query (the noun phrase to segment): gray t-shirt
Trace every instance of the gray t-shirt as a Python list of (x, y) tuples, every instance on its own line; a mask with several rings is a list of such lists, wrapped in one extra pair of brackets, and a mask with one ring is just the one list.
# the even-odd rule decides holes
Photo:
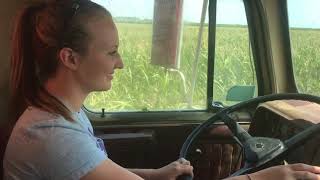
[(28, 107), (20, 118), (15, 126), (8, 143), (4, 159), (4, 180), (41, 180), (45, 179), (50, 180), (72, 180), (79, 179), (107, 159), (107, 154), (104, 148), (103, 141), (93, 135), (93, 130), (92, 125), (83, 111), (72, 113), (75, 122), (68, 121), (61, 116), (55, 115), (34, 107)]

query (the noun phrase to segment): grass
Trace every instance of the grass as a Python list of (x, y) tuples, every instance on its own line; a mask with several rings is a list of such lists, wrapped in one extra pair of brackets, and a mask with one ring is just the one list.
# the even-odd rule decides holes
[[(120, 40), (120, 52), (125, 65), (124, 70), (118, 70), (113, 81), (113, 86), (111, 90), (107, 92), (96, 92), (89, 95), (85, 102), (85, 106), (94, 111), (99, 111), (104, 108), (108, 111), (142, 111), (167, 110), (206, 109), (207, 82), (207, 61), (208, 49), (206, 40), (208, 36), (207, 30), (205, 27), (199, 58), (197, 77), (192, 106), (189, 106), (192, 80), (193, 76), (192, 69), (194, 61), (198, 35), (198, 26), (184, 26), (181, 50), (180, 66), (179, 71), (171, 71), (165, 68), (151, 64), (152, 32), (152, 24), (140, 24), (118, 23), (119, 36)], [(218, 26), (217, 31), (215, 68), (214, 77), (214, 99), (226, 103), (225, 99), (227, 90), (236, 85), (254, 85), (256, 84), (251, 62), (248, 40), (248, 30), (244, 27), (230, 27)], [(318, 81), (320, 77), (319, 73), (320, 59), (320, 31), (312, 30), (302, 30), (296, 29), (291, 31), (293, 52), (294, 68), (295, 75), (298, 87), (301, 92), (319, 95), (318, 91), (320, 85)], [(183, 80), (181, 74), (184, 74), (185, 82)]]

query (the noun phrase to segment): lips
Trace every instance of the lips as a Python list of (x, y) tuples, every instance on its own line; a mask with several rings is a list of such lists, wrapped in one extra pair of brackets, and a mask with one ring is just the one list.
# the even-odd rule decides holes
[(115, 74), (109, 74), (108, 73), (107, 78), (112, 80), (114, 75)]

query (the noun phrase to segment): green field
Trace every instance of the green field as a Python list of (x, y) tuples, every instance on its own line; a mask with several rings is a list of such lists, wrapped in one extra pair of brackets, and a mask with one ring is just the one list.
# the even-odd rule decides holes
[[(177, 71), (170, 71), (165, 68), (151, 64), (152, 30), (152, 24), (136, 24), (122, 23), (117, 25), (119, 30), (120, 44), (120, 52), (125, 65), (124, 69), (118, 70), (114, 79), (112, 90), (105, 92), (92, 93), (86, 100), (85, 106), (92, 110), (97, 111), (104, 107), (108, 111), (131, 111), (140, 110), (147, 111), (151, 110), (186, 109), (203, 109), (206, 107), (207, 77), (207, 59), (208, 49), (206, 40), (208, 35), (206, 27), (203, 36), (202, 47), (199, 54), (199, 60), (195, 90), (193, 96), (193, 102), (191, 107), (189, 107), (192, 77), (192, 69), (194, 61), (198, 35), (198, 26), (184, 26), (179, 72), (185, 76), (185, 86), (180, 75)], [(246, 28), (242, 27), (218, 27), (217, 30), (215, 70), (214, 77), (214, 99), (226, 103), (225, 100), (227, 90), (234, 85), (256, 85), (254, 74), (252, 68), (252, 62), (249, 49), (248, 32)], [(300, 91), (311, 94), (320, 95), (318, 91), (320, 85), (318, 81), (320, 77), (319, 71), (320, 61), (320, 30), (291, 30), (293, 53), (293, 58), (297, 84)]]

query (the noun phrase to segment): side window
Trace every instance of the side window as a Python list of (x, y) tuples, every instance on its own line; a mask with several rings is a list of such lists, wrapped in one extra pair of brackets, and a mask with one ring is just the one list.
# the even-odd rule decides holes
[[(200, 23), (201, 15), (203, 11), (207, 14), (207, 8), (202, 9), (203, 1), (197, 0), (128, 0), (92, 0), (95, 2), (107, 8), (111, 13), (118, 29), (120, 42), (119, 49), (124, 65), (124, 69), (116, 71), (112, 84), (112, 89), (106, 92), (99, 92), (90, 94), (85, 103), (86, 108), (93, 111), (100, 112), (103, 107), (107, 112), (132, 111), (170, 111), (193, 110), (202, 110), (206, 109), (207, 93), (207, 62), (208, 50), (207, 46), (208, 32), (207, 22)], [(199, 40), (199, 32), (202, 24), (201, 34), (203, 34)]]
[(303, 1), (297, 0), (288, 0), (288, 11), (290, 32), (292, 55), (292, 60), (293, 62), (295, 79), (299, 92), (311, 94), (320, 96), (320, 83), (319, 85), (320, 74), (320, 15), (319, 11), (320, 3), (318, 0), (307, 0)]
[[(106, 92), (96, 92), (89, 95), (85, 102), (85, 107), (92, 111), (99, 112), (104, 108), (107, 112), (158, 111), (166, 111), (203, 110), (207, 109), (208, 34), (208, 0), (119, 0), (115, 1), (109, 0), (93, 0), (108, 9), (111, 13), (118, 29), (120, 42), (119, 48), (124, 64), (124, 69), (116, 71), (112, 84), (112, 89)], [(217, 0), (217, 24), (214, 84), (214, 100), (228, 104), (247, 99), (252, 97), (255, 91), (256, 81), (250, 45), (244, 5), (242, 0)]]
[(214, 100), (229, 105), (241, 101), (249, 99), (256, 95), (257, 88), (256, 77), (250, 43), (246, 14), (244, 4), (242, 0), (217, 0), (217, 17), (215, 57), (214, 74), (214, 81), (213, 90)]

